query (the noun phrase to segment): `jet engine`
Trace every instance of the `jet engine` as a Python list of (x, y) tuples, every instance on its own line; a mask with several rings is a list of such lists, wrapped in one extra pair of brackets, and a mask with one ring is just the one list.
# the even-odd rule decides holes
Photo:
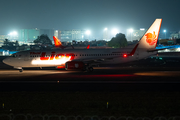
[(68, 61), (70, 62), (66, 62), (65, 67), (66, 70), (83, 70), (85, 66), (83, 62), (81, 61)]

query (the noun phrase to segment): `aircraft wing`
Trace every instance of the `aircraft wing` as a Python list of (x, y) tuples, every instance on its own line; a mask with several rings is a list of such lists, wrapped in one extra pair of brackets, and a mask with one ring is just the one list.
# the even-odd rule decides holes
[(175, 47), (171, 46), (173, 47), (168, 47), (164, 48), (156, 49), (147, 50), (147, 52), (152, 52), (161, 50), (170, 49), (175, 49)]
[[(98, 58), (93, 58), (89, 59), (89, 58), (84, 59), (80, 59), (72, 60), (73, 61), (81, 61), (88, 64), (99, 63), (101, 63), (105, 61), (111, 60), (115, 58), (121, 58), (119, 57), (124, 58), (122, 55), (122, 57), (120, 56), (112, 56), (114, 57), (110, 56), (112, 57)], [(126, 57), (127, 57), (127, 56), (126, 55)]]
[(101, 57), (101, 58), (96, 57), (89, 59), (90, 58), (82, 59), (77, 59), (73, 61), (81, 61), (85, 63), (102, 63), (100, 62), (111, 60), (115, 58), (121, 58), (119, 57), (124, 58), (129, 56), (133, 56), (139, 44), (136, 44), (136, 45), (133, 50), (129, 53), (126, 53), (121, 56), (117, 56), (103, 57), (105, 58)]

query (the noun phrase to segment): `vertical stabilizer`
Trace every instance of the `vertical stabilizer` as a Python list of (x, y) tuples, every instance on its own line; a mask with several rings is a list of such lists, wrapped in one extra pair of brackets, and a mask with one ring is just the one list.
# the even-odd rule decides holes
[(89, 49), (90, 47), (90, 45), (88, 45), (86, 49)]
[(62, 49), (66, 48), (66, 47), (62, 45), (61, 41), (55, 36), (53, 36), (54, 42), (56, 48), (62, 48)]
[(139, 44), (138, 48), (141, 48), (149, 50), (151, 49), (155, 49), (155, 48), (157, 44), (159, 33), (162, 21), (162, 19), (156, 19), (154, 22), (146, 32), (139, 42)]
[(53, 36), (55, 47), (60, 47), (62, 45), (59, 39), (55, 36)]

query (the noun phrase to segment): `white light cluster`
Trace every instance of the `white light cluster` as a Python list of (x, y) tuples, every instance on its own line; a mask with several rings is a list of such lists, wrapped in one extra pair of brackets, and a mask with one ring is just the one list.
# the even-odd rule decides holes
[(88, 29), (86, 32), (87, 35), (90, 35), (91, 33), (90, 29), (89, 31)]
[(131, 32), (135, 31), (131, 28), (130, 30), (129, 28), (129, 32), (133, 33)]
[(68, 61), (70, 60), (71, 56), (67, 57), (63, 57), (62, 59), (58, 60), (55, 59), (51, 60), (39, 60), (41, 59), (36, 60), (32, 60), (31, 64), (34, 65), (60, 65), (64, 64)]
[(180, 48), (178, 48), (175, 50), (179, 52), (180, 50)]
[(17, 32), (15, 31), (12, 32), (7, 35), (16, 36), (17, 34)]
[(119, 31), (119, 30), (115, 28), (112, 30), (112, 34), (115, 36)]

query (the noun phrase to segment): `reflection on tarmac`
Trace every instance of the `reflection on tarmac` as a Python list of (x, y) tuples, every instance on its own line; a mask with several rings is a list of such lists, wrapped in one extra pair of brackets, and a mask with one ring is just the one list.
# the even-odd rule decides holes
[(128, 67), (120, 68), (105, 68), (101, 68), (95, 69), (93, 73), (84, 72), (80, 71), (76, 71), (54, 70), (56, 69), (50, 70), (25, 70), (21, 73), (17, 70), (0, 70), (0, 90), (3, 91), (41, 91), (79, 91), (164, 91), (180, 91), (179, 83), (180, 83), (179, 76), (180, 78), (180, 71), (173, 69), (175, 68), (166, 70), (164, 67), (160, 69), (156, 68), (151, 69), (142, 67), (143, 68), (126, 68)]
[(25, 70), (24, 72), (20, 72), (17, 70), (0, 70), (0, 78), (7, 78), (8, 79), (10, 77), (24, 77), (33, 76), (37, 76), (47, 74), (54, 74), (56, 73), (51, 71), (47, 71), (33, 70)]
[[(145, 68), (138, 69), (140, 68), (135, 69), (129, 68), (119, 68), (102, 67), (98, 68), (95, 68), (95, 72), (91, 73), (79, 71), (75, 71), (55, 70), (25, 70), (22, 72), (17, 71), (19, 70), (0, 70), (0, 80), (1, 82), (6, 81), (33, 81), (42, 81), (40, 82), (47, 81), (53, 81), (59, 83), (155, 83), (159, 82), (172, 83), (180, 83), (178, 79), (180, 76), (180, 71), (176, 71), (170, 70), (172, 71), (167, 71), (157, 70), (159, 71), (144, 69)], [(169, 80), (169, 79), (171, 78), (175, 78), (177, 79)]]
[(150, 71), (148, 72), (134, 73), (134, 75), (147, 76), (158, 76), (167, 77), (165, 76), (174, 77), (179, 77), (180, 75), (180, 71)]

